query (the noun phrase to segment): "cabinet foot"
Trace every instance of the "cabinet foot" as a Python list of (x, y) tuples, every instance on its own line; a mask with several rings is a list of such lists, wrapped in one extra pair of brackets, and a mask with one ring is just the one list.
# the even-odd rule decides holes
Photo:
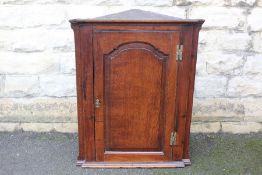
[(76, 165), (77, 166), (82, 166), (83, 162), (84, 163), (86, 162), (83, 160), (77, 160)]
[(183, 163), (184, 161), (185, 166), (190, 166), (191, 164), (191, 163), (190, 159), (182, 159)]

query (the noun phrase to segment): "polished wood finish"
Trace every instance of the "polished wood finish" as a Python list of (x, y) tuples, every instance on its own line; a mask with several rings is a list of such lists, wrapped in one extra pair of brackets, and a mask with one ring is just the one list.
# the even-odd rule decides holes
[[(79, 147), (78, 166), (94, 168), (100, 167), (107, 168), (116, 168), (120, 167), (129, 168), (141, 167), (145, 168), (160, 167), (183, 167), (190, 164), (189, 155), (189, 139), (192, 108), (195, 70), (197, 50), (198, 33), (204, 20), (186, 20), (138, 10), (133, 10), (90, 20), (70, 20), (75, 36), (77, 83), (78, 122), (79, 132)], [(182, 61), (176, 60), (177, 45), (183, 45)], [(176, 142), (170, 146), (171, 132), (176, 132)], [(139, 15), (144, 17), (139, 19)]]

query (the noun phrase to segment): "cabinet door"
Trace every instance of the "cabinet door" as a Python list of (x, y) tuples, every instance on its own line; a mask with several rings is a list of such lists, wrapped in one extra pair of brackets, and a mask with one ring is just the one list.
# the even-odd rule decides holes
[(179, 32), (143, 31), (136, 32), (128, 31), (95, 31), (94, 38), (94, 96), (96, 105), (95, 112), (95, 135), (96, 157), (96, 161), (165, 161), (172, 160), (172, 146), (170, 146), (170, 135), (174, 128), (175, 112), (176, 87), (177, 73), (177, 65), (175, 56), (176, 48), (179, 38)]

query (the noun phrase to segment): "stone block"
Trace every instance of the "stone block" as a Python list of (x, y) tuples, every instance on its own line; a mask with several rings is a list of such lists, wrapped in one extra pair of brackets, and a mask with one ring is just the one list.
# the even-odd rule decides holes
[(46, 35), (45, 42), (45, 48), (49, 49), (56, 52), (74, 52), (74, 35), (72, 30), (68, 28), (67, 30), (52, 30), (47, 31), (48, 33), (48, 35)]
[(9, 123), (3, 122), (5, 123), (0, 123), (0, 131), (3, 132), (12, 132), (16, 130), (19, 130), (20, 128), (20, 124), (18, 123)]
[(96, 6), (119, 6), (124, 5), (125, 0), (87, 0), (89, 1), (83, 0), (78, 0), (79, 2), (79, 4), (89, 5)]
[(250, 6), (254, 6), (254, 5), (256, 2), (256, 0), (232, 0), (230, 1), (226, 1), (228, 2), (227, 5), (237, 6), (241, 7)]
[(127, 0), (87, 0), (89, 1), (85, 0), (74, 0), (74, 2), (72, 3), (72, 1), (70, 0), (68, 0), (70, 4), (81, 4), (85, 5), (96, 6), (124, 6), (124, 5), (132, 3), (133, 5), (133, 0), (125, 1)]
[(5, 5), (8, 4), (21, 4), (21, 1), (19, 0), (1, 0), (0, 3), (1, 4)]
[(77, 123), (0, 123), (0, 131), (3, 132), (12, 132), (18, 130), (28, 131), (37, 132), (46, 132), (55, 131), (65, 133), (76, 133), (77, 131)]
[(262, 7), (262, 0), (257, 0), (257, 6)]
[(140, 6), (172, 6), (173, 4), (173, 0), (135, 0), (135, 5)]
[(25, 29), (23, 30), (1, 30), (0, 33), (0, 45), (3, 51), (4, 50), (16, 52), (22, 52), (26, 53), (33, 52), (41, 52), (45, 50), (44, 43), (42, 39), (46, 34), (41, 31), (43, 30)]
[(0, 94), (3, 94), (4, 92), (5, 79), (5, 75), (0, 75)]
[(29, 123), (27, 122), (42, 123), (52, 123), (63, 122), (61, 123), (77, 122), (77, 114), (76, 97), (64, 98), (47, 98), (40, 97), (36, 98), (0, 98), (0, 122), (22, 122)]
[(70, 53), (59, 54), (60, 60), (60, 68), (61, 73), (70, 74), (75, 74), (76, 72), (75, 54), (74, 52), (70, 52)]
[(204, 52), (218, 52), (222, 50), (225, 51), (229, 52), (236, 51), (241, 51), (246, 50), (251, 47), (250, 46), (251, 40), (251, 36), (248, 35), (248, 33), (219, 30), (204, 30), (200, 32), (199, 41), (199, 50), (201, 50)]
[(193, 122), (191, 125), (191, 132), (194, 133), (216, 133), (220, 131), (221, 130), (220, 123), (218, 122), (211, 122), (207, 123), (197, 122)]
[(243, 71), (245, 75), (262, 75), (262, 54), (254, 54), (256, 55), (248, 56), (247, 57), (246, 62), (243, 68)]
[(202, 57), (198, 59), (201, 59), (206, 60), (206, 70), (208, 74), (219, 75), (239, 75), (244, 64), (245, 60), (244, 61), (242, 54), (241, 56), (234, 54), (230, 54), (219, 52), (208, 52), (206, 53), (201, 55)]
[(252, 37), (253, 37), (252, 43), (253, 47), (253, 51), (260, 53), (262, 53), (262, 41), (261, 43), (262, 39), (262, 32), (255, 32), (257, 33), (253, 33)]
[(212, 6), (207, 6), (199, 7), (197, 6), (192, 8), (193, 9), (189, 11), (189, 18), (200, 18), (205, 19), (205, 23), (203, 25), (204, 28), (213, 28), (213, 27), (218, 28), (225, 29), (223, 28), (238, 29), (243, 29), (244, 27), (245, 21), (245, 17), (244, 10), (239, 8), (231, 8)]
[(204, 121), (209, 121), (207, 122), (214, 121), (238, 121), (243, 120), (243, 119), (245, 115), (245, 108), (244, 103), (246, 103), (239, 98), (194, 98), (193, 107), (193, 121), (199, 121), (197, 122)]
[(31, 4), (29, 5), (36, 4), (48, 4), (52, 2), (55, 3), (64, 3), (69, 0), (1, 0), (0, 3), (0, 4), (7, 5), (26, 5), (24, 4), (28, 5)]
[(257, 122), (262, 123), (262, 116), (261, 115), (259, 116), (245, 116), (243, 121), (248, 122)]
[[(99, 6), (89, 5), (83, 4), (85, 5), (73, 5), (67, 6), (65, 7), (66, 15), (66, 20), (68, 21), (70, 19), (80, 18), (84, 19), (93, 18), (105, 15), (110, 13), (109, 11), (109, 7), (105, 6)], [(116, 8), (121, 10), (121, 7), (116, 7)], [(85, 2), (87, 2), (86, 0)]]
[(23, 4), (30, 5), (40, 4), (43, 5), (48, 5), (52, 4), (57, 5), (64, 4), (62, 5), (77, 4), (84, 4), (102, 6), (116, 6), (125, 5), (126, 0), (87, 0), (89, 1), (85, 0), (1, 0), (0, 3), (0, 4), (9, 5), (25, 5)]
[(243, 133), (260, 132), (262, 131), (262, 125), (261, 123), (253, 122), (222, 122), (222, 132), (227, 132), (236, 134), (236, 133), (240, 134)]
[(199, 76), (196, 77), (195, 88), (195, 97), (221, 97), (225, 95), (227, 80), (227, 78), (222, 76), (214, 76), (211, 75), (207, 76), (203, 76), (205, 77)]
[(204, 6), (211, 5), (218, 6), (222, 6), (226, 4), (225, 1), (219, 0), (176, 0), (175, 3), (175, 5), (182, 6), (194, 5), (195, 6)]
[(207, 59), (205, 52), (201, 52), (203, 51), (199, 52), (198, 51), (197, 59), (196, 72), (196, 76), (206, 76), (208, 75), (206, 71), (206, 57)]
[(239, 54), (230, 53), (219, 51), (201, 51), (201, 49), (198, 53), (197, 58), (197, 63), (196, 72), (197, 76), (219, 75), (240, 75), (242, 72), (243, 67), (245, 63), (245, 59), (244, 59), (243, 55)]
[(6, 75), (5, 78), (3, 90), (0, 95), (0, 97), (30, 97), (38, 95), (39, 91), (39, 81), (38, 76), (33, 76), (15, 75)]
[(21, 6), (19, 5), (17, 6), (0, 6), (0, 28), (9, 28), (7, 29), (20, 28), (31, 27), (48, 26), (59, 25), (68, 21), (65, 20), (65, 11), (63, 6), (45, 5), (46, 6), (38, 5), (25, 5)]
[(0, 33), (0, 46), (4, 50), (15, 52), (21, 52), (25, 53), (38, 52), (46, 51), (46, 50), (58, 52), (70, 52), (74, 51), (73, 32), (72, 30), (68, 28), (67, 30), (61, 29), (43, 29), (36, 28), (32, 29), (28, 29), (12, 30), (5, 31), (7, 30), (2, 30)]
[(262, 122), (262, 97), (258, 97), (254, 98), (255, 97), (250, 97), (248, 98), (244, 98), (241, 100), (244, 106), (245, 110), (245, 116), (244, 120), (247, 121)]
[(4, 52), (0, 52), (1, 63), (0, 66), (0, 74), (15, 74), (20, 75), (27, 74), (39, 74), (46, 73), (44, 74), (59, 72), (59, 58), (58, 54), (51, 54), (46, 52), (44, 53), (24, 53)]
[(251, 31), (262, 31), (262, 24), (260, 21), (259, 23), (259, 18), (261, 21), (262, 17), (262, 8), (256, 8), (252, 9), (250, 14), (249, 14), (247, 19), (248, 25), (249, 26)]
[(76, 79), (75, 75), (64, 75), (54, 74), (52, 75), (41, 75), (40, 78), (40, 92), (41, 96), (58, 97), (69, 97), (76, 96)]
[(231, 97), (239, 97), (254, 96), (261, 97), (262, 95), (262, 76), (236, 76), (238, 77), (233, 77), (233, 78), (229, 80), (227, 95)]

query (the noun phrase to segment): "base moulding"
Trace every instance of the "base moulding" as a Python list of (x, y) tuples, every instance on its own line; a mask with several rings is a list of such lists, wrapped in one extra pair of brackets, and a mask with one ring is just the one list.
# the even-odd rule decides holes
[(191, 163), (190, 159), (183, 159), (180, 161), (172, 161), (154, 162), (89, 162), (83, 161), (81, 160), (77, 161), (77, 166), (80, 166), (84, 168), (183, 168), (186, 166), (191, 165)]

